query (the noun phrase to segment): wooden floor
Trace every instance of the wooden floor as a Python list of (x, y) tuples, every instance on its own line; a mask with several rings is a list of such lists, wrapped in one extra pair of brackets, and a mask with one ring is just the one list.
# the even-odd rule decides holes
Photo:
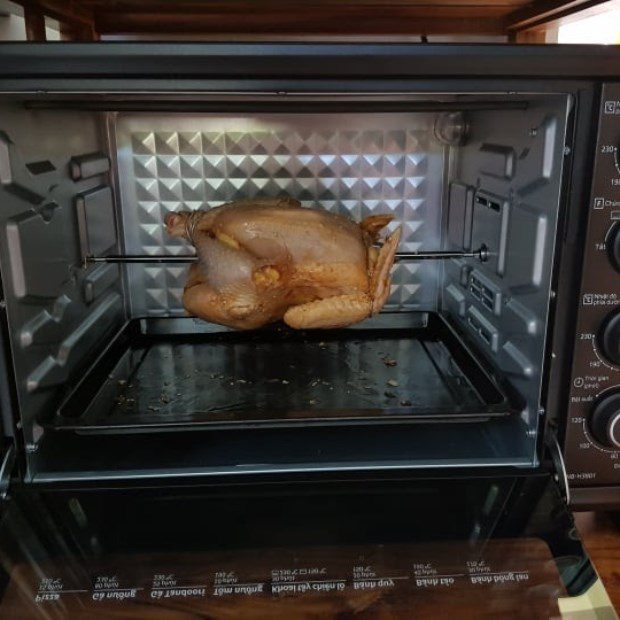
[(582, 538), (608, 593), (610, 598), (616, 609), (620, 614), (620, 513), (604, 513), (586, 512), (582, 513), (575, 513), (575, 519)]

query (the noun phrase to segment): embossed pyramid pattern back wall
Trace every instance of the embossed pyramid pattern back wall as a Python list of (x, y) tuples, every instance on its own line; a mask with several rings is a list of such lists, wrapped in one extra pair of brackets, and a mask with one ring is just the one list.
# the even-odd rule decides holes
[[(402, 251), (439, 248), (439, 240), (442, 163), (441, 147), (432, 138), (432, 114), (266, 114), (258, 116), (234, 117), (209, 114), (195, 116), (124, 114), (117, 118), (116, 133), (125, 251), (131, 254), (186, 254), (194, 251), (187, 243), (167, 237), (161, 223), (168, 212), (213, 207), (235, 199), (285, 195), (299, 199), (305, 207), (319, 207), (349, 216), (358, 221), (370, 214), (393, 213), (395, 217), (390, 229), (403, 225)], [(187, 266), (176, 265), (132, 265), (128, 267), (133, 316), (159, 316), (183, 314), (181, 299)], [(436, 302), (436, 264), (408, 262), (396, 265), (393, 272), (393, 284), (388, 309), (430, 309)]]

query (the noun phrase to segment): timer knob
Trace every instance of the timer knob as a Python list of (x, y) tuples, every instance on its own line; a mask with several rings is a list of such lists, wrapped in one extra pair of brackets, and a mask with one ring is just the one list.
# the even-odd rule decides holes
[(605, 396), (595, 404), (590, 415), (589, 426), (592, 434), (596, 441), (604, 446), (612, 448), (620, 449), (620, 392), (615, 392)]
[(616, 271), (620, 271), (620, 224), (616, 223), (609, 232), (605, 240), (605, 245), (609, 260)]
[(615, 311), (606, 317), (602, 325), (597, 336), (597, 342), (604, 356), (611, 362), (616, 365), (620, 365), (620, 311)]

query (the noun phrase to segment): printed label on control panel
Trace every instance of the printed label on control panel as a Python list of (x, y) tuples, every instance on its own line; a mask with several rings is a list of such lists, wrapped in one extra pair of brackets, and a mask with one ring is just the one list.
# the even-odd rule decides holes
[(453, 586), (459, 578), (465, 577), (465, 573), (455, 573), (443, 574), (434, 567), (433, 563), (426, 563), (418, 562), (413, 564), (414, 583), (417, 588), (433, 588), (437, 587), (442, 588)]
[(575, 388), (587, 390), (599, 390), (609, 379), (609, 375), (587, 375), (575, 377), (573, 381), (573, 385)]
[(528, 581), (530, 576), (528, 570), (516, 571), (511, 570), (499, 571), (493, 571), (488, 563), (484, 560), (467, 561), (467, 569), (471, 585), (507, 584), (512, 583), (518, 583)]
[(323, 592), (323, 593), (344, 591), (346, 584), (346, 579), (331, 579), (326, 577), (327, 573), (327, 567), (311, 566), (309, 567), (285, 568), (272, 569), (271, 574), (271, 588), (272, 594), (278, 595), (283, 594), (292, 594), (310, 592)]
[(360, 566), (353, 566), (352, 573), (354, 590), (370, 590), (380, 588), (394, 588), (397, 582), (403, 580), (408, 580), (409, 576), (386, 576), (378, 574), (372, 566), (358, 565)]
[(585, 307), (587, 305), (596, 306), (614, 306), (618, 304), (618, 293), (604, 292), (606, 293), (583, 293), (582, 299), (582, 303)]
[(620, 200), (602, 196), (594, 197), (592, 205), (595, 210), (601, 210), (605, 208), (615, 208), (620, 207)]
[(265, 590), (265, 582), (251, 581), (249, 582), (241, 581), (235, 571), (217, 571), (214, 576), (213, 595), (219, 597), (231, 595), (248, 595), (263, 594)]
[(313, 580), (309, 581), (299, 582), (272, 583), (271, 586), (272, 593), (275, 595), (288, 594), (300, 594), (313, 591), (326, 593), (340, 591), (344, 591), (346, 586), (346, 580)]
[[(177, 552), (145, 554), (131, 553), (82, 558), (81, 570), (77, 571), (74, 556), (57, 556), (42, 562), (18, 565), (12, 573), (0, 610), (0, 618), (30, 616), (37, 608), (44, 617), (110, 618), (119, 616), (168, 618), (172, 616), (237, 618), (252, 610), (265, 618), (304, 616), (310, 617), (375, 616), (410, 619), (412, 610), (428, 618), (443, 614), (444, 592), (451, 595), (446, 610), (457, 618), (476, 609), (483, 615), (496, 615), (499, 608), (506, 617), (516, 616), (527, 600), (530, 615), (545, 617), (557, 609), (557, 597), (561, 592), (561, 580), (548, 547), (541, 539), (529, 538), (429, 541), (415, 544), (399, 543), (314, 547), (272, 548), (258, 554), (255, 549)], [(133, 591), (137, 593), (135, 597), (107, 597), (108, 593)], [(262, 591), (255, 598), (242, 596), (241, 592), (256, 592), (255, 584), (263, 584)], [(211, 588), (222, 588), (238, 596), (217, 596)]]
[(609, 115), (620, 115), (620, 100), (605, 100), (604, 103), (604, 114)]
[(133, 587), (127, 587), (121, 586), (117, 575), (100, 575), (95, 577), (91, 596), (93, 601), (121, 601), (129, 599), (133, 599), (137, 597), (139, 591), (143, 590), (143, 588)]
[(66, 589), (63, 580), (57, 577), (47, 577), (40, 579), (34, 600), (37, 604), (49, 602), (56, 602), (60, 601), (61, 595), (72, 594), (77, 594), (87, 592), (87, 590), (81, 589)]
[(187, 585), (179, 584), (178, 580), (173, 573), (154, 573), (151, 587), (150, 598), (156, 600), (174, 598), (186, 598), (203, 597), (207, 595), (207, 584), (195, 584)]
[(202, 585), (196, 586), (188, 586), (175, 588), (157, 589), (151, 590), (150, 597), (154, 600), (172, 598), (187, 598), (202, 597), (206, 596), (207, 591), (206, 586)]
[(42, 578), (39, 583), (38, 591), (35, 597), (35, 602), (37, 603), (53, 601), (58, 601), (63, 587), (62, 580), (51, 578)]
[(596, 478), (596, 472), (579, 472), (577, 473), (567, 473), (567, 480), (592, 480)]
[(570, 398), (571, 403), (589, 403), (593, 401), (595, 397), (590, 394), (587, 395), (579, 396), (571, 396), (571, 400)]

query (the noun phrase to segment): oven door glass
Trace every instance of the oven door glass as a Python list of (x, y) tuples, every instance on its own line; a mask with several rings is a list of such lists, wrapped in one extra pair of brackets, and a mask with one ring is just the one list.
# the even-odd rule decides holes
[(4, 573), (0, 617), (7, 618), (302, 618), (402, 618), (421, 617), (519, 617), (527, 610), (527, 617), (587, 617), (597, 612), (614, 613), (578, 537), (572, 517), (548, 473), (516, 477), (498, 477), (379, 480), (298, 480), (295, 484), (269, 482), (203, 487), (36, 490), (31, 487), (16, 487), (1, 509), (0, 556)]

